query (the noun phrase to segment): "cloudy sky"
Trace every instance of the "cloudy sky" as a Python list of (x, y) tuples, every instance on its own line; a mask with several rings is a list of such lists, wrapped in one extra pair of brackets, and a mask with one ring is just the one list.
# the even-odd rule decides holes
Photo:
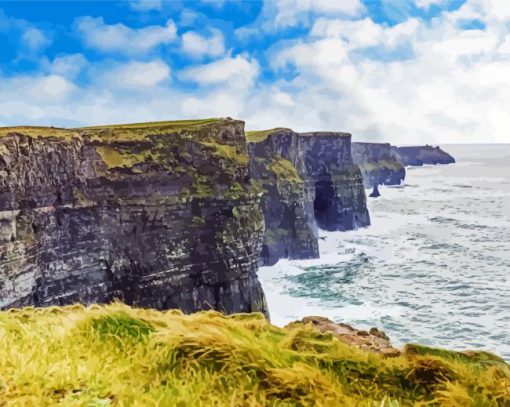
[(356, 140), (387, 141), (400, 144), (433, 143), (510, 142), (510, 0), (276, 0), (254, 1), (224, 0), (179, 1), (137, 0), (133, 1), (53, 2), (0, 2), (0, 125), (36, 124), (72, 127), (82, 125), (228, 116), (245, 120), (248, 130), (287, 126), (299, 131), (326, 130), (351, 132)]

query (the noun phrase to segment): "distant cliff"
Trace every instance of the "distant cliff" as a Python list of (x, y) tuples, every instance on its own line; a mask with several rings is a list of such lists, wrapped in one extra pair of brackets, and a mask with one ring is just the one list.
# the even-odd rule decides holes
[(168, 122), (74, 129), (19, 127), (0, 129), (0, 307), (101, 302), (108, 302), (116, 298), (133, 305), (158, 308), (179, 308), (187, 312), (212, 308), (229, 313), (258, 311), (267, 312), (263, 293), (256, 274), (265, 223), (260, 210), (260, 189), (250, 180), (243, 122), (229, 119)]
[(438, 146), (434, 147), (428, 145), (424, 146), (398, 147), (392, 147), (392, 153), (398, 162), (405, 166), (420, 166), (426, 164), (430, 164), (434, 165), (439, 164), (448, 164), (455, 163), (455, 159), (449, 154), (444, 151)]
[(271, 130), (247, 133), (250, 165), (253, 177), (259, 182), (264, 191), (261, 203), (266, 225), (262, 255), (262, 264), (273, 264), (280, 258), (309, 258), (318, 257), (318, 228), (332, 231), (337, 230), (349, 230), (370, 224), (361, 172), (353, 162), (351, 152), (351, 135), (346, 133), (297, 133), (289, 129), (275, 129)]
[(406, 173), (405, 168), (402, 164), (398, 162), (394, 155), (391, 151), (391, 147), (389, 143), (372, 143), (352, 142), (352, 153), (354, 163), (358, 165), (362, 173), (364, 182), (365, 188), (371, 188), (376, 185), (399, 185), (404, 181)]

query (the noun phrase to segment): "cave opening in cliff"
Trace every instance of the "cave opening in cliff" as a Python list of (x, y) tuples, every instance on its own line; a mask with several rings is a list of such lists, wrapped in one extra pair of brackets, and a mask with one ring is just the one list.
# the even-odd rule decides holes
[(331, 229), (336, 220), (336, 203), (337, 201), (335, 192), (332, 181), (328, 180), (323, 180), (316, 182), (315, 187), (314, 212), (315, 218), (320, 228), (327, 230)]

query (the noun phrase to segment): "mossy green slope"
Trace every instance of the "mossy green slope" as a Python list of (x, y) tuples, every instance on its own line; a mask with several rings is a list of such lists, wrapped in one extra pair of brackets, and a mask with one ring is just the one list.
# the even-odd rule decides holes
[[(33, 126), (0, 127), (0, 137), (18, 135), (33, 139), (46, 139), (70, 144), (75, 143), (94, 147), (105, 168), (95, 167), (96, 173), (107, 178), (118, 178), (119, 172), (144, 175), (144, 173), (157, 170), (170, 171), (178, 177), (182, 176), (192, 180), (188, 188), (180, 192), (179, 197), (192, 198), (190, 197), (205, 198), (215, 195), (215, 187), (219, 185), (216, 196), (236, 199), (247, 194), (257, 194), (261, 191), (252, 183), (244, 184), (239, 182), (242, 177), (239, 172), (247, 167), (249, 159), (246, 149), (243, 131), (244, 123), (230, 118), (210, 118), (202, 119), (107, 125), (76, 128), (71, 129), (51, 127)], [(228, 189), (222, 188), (226, 184)]]
[(214, 312), (185, 315), (178, 311), (162, 312), (130, 308), (120, 304), (87, 307), (77, 306), (14, 310), (0, 313), (0, 405), (155, 406), (258, 406), (262, 405), (309, 406), (405, 406), (410, 405), (481, 406), (504, 406), (510, 403), (510, 373), (508, 364), (489, 354), (470, 354), (435, 350), (413, 346), (400, 357), (387, 359), (346, 345), (329, 335), (322, 335), (309, 326), (297, 324), (283, 329), (272, 326), (259, 314), (242, 314), (227, 316)]
[(266, 140), (268, 136), (274, 133), (276, 133), (280, 131), (291, 130), (287, 128), (274, 128), (272, 129), (265, 130), (251, 131), (246, 131), (246, 138), (248, 142), (260, 142)]

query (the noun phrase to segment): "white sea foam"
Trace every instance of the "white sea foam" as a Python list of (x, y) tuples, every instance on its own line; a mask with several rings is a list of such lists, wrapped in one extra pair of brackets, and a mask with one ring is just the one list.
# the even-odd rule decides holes
[(362, 327), (377, 326), (386, 330), (396, 344), (412, 341), (458, 349), (481, 348), (493, 351), (510, 360), (510, 220), (510, 155), (510, 146), (448, 146), (459, 163), (447, 166), (408, 168), (406, 182), (403, 186), (381, 189), (382, 197), (369, 200), (372, 227), (346, 232), (320, 232), (320, 259), (296, 261), (282, 260), (272, 267), (260, 268), (259, 275), (266, 294), (273, 323), (283, 325), (307, 315), (320, 315)]

